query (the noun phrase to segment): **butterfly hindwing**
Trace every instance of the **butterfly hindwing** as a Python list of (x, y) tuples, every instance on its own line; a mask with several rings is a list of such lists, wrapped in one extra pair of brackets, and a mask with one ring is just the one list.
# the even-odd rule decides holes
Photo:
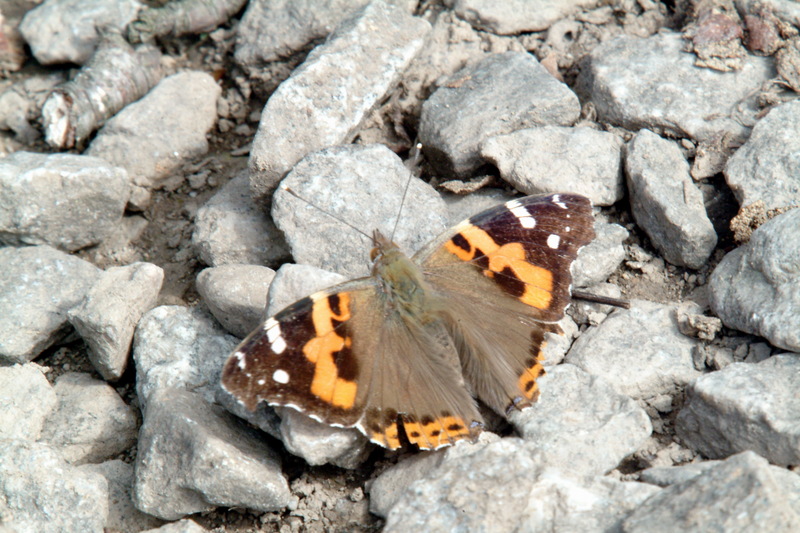
[(541, 351), (546, 333), (560, 331), (555, 322), (562, 318), (570, 299), (571, 279), (570, 268), (580, 248), (590, 242), (594, 236), (591, 204), (585, 197), (569, 194), (554, 194), (545, 196), (530, 196), (511, 201), (483, 212), (461, 223), (415, 256), (433, 290), (442, 296), (449, 316), (451, 333), (461, 346), (461, 362), (465, 378), (479, 398), (502, 415), (511, 407), (523, 408), (534, 401), (538, 390), (534, 380), (543, 372)]

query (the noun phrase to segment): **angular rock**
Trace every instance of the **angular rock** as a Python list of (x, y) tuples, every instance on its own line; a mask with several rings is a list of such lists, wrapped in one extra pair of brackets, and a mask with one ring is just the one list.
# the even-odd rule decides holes
[(67, 320), (67, 311), (82, 301), (86, 293), (98, 277), (100, 270), (92, 264), (47, 246), (16, 248), (10, 247), (0, 248), (0, 306), (0, 361), (7, 363), (31, 361), (47, 348), (63, 339), (70, 330)]
[(483, 162), (479, 152), (480, 146), (488, 138), (535, 126), (573, 124), (579, 117), (580, 105), (577, 97), (568, 87), (551, 76), (532, 55), (524, 52), (508, 52), (489, 56), (474, 65), (467, 66), (450, 77), (450, 83), (439, 87), (423, 104), (419, 130), (419, 137), (428, 160), (441, 174), (461, 176), (477, 169)]
[(678, 265), (698, 269), (706, 264), (717, 243), (717, 236), (713, 226), (706, 213), (702, 193), (694, 184), (689, 172), (689, 166), (677, 145), (647, 130), (641, 130), (629, 144), (625, 160), (628, 188), (631, 195), (631, 209), (637, 223), (649, 236), (653, 244), (668, 262)]
[(251, 198), (248, 174), (244, 172), (239, 174), (226, 184), (199, 209), (196, 215), (192, 243), (201, 261), (210, 266), (215, 267), (230, 264), (243, 264), (276, 266), (289, 257), (289, 251), (283, 236), (265, 210)]
[(673, 395), (701, 374), (693, 367), (692, 350), (701, 343), (697, 340), (682, 335), (678, 328), (675, 307), (634, 299), (629, 310), (619, 309), (613, 312), (597, 327), (588, 329), (576, 340), (566, 358), (566, 362), (576, 365), (590, 374), (602, 377), (619, 392), (635, 399), (647, 399), (661, 394)]
[(652, 425), (645, 411), (632, 399), (616, 392), (603, 379), (592, 376), (569, 363), (548, 368), (546, 374), (536, 381), (542, 391), (538, 401), (528, 410), (511, 412), (509, 419), (523, 438), (535, 444), (542, 455), (541, 460), (543, 465), (552, 466), (575, 475), (602, 475), (617, 467), (624, 458), (638, 450), (651, 434)]
[(79, 531), (89, 533), (103, 533), (108, 513), (108, 487), (104, 476), (67, 464), (57, 449), (45, 444), (13, 439), (0, 440), (0, 514), (3, 518), (3, 530), (11, 532), (67, 531)]
[(506, 438), (464, 457), (432, 469), (425, 478), (412, 484), (403, 494), (388, 514), (384, 530), (388, 533), (417, 530), (456, 531), (613, 531), (631, 510), (660, 489), (636, 482), (623, 482), (601, 477), (583, 477), (564, 474), (558, 469), (542, 467), (538, 460), (540, 455), (533, 443), (523, 443), (518, 439)]
[(159, 306), (144, 315), (138, 325), (134, 338), (133, 357), (136, 365), (138, 398), (141, 405), (145, 408), (153, 391), (161, 388), (172, 387), (184, 388), (200, 393), (207, 402), (212, 403), (219, 388), (219, 377), (224, 362), (238, 343), (237, 339), (224, 331), (207, 311), (197, 307), (191, 308), (176, 306)]
[(296, 301), (315, 292), (335, 285), (347, 281), (346, 277), (320, 268), (309, 265), (286, 263), (279, 268), (271, 284), (267, 299), (264, 319), (275, 314)]
[(776, 465), (800, 465), (800, 428), (797, 423), (800, 418), (800, 398), (796, 395), (800, 384), (800, 356), (788, 353), (774, 356), (758, 364), (734, 363), (721, 370), (702, 377), (687, 386), (687, 400), (676, 421), (676, 433), (690, 447), (710, 458), (722, 458), (746, 450), (752, 450)]
[[(396, 86), (402, 73), (423, 46), (425, 35), (431, 31), (429, 23), (387, 3), (373, 2), (340, 25), (324, 44), (314, 48), (300, 67), (273, 92), (264, 109), (250, 155), (251, 188), (257, 198), (269, 197), (287, 172), (306, 155), (326, 147), (350, 142), (367, 114)], [(350, 74), (342, 77), (343, 69)]]
[(175, 520), (191, 513), (211, 510), (218, 506), (243, 507), (262, 512), (282, 509), (289, 504), (291, 495), (277, 455), (257, 432), (248, 428), (218, 407), (206, 403), (200, 395), (184, 390), (166, 388), (156, 390), (144, 414), (144, 423), (140, 432), (134, 488), (134, 503), (139, 510), (166, 520)]
[(569, 192), (577, 193), (588, 197), (594, 205), (609, 206), (622, 199), (624, 195), (622, 165), (622, 139), (614, 134), (585, 127), (570, 128), (555, 126), (544, 126), (537, 128), (528, 128), (487, 139), (480, 147), (481, 156), (499, 168), (502, 179), (526, 194)]
[(725, 168), (726, 180), (740, 204), (746, 206), (760, 200), (764, 202), (766, 209), (800, 205), (800, 163), (796, 156), (800, 149), (800, 140), (795, 134), (800, 128), (800, 102), (791, 101), (774, 108), (756, 124), (747, 142), (738, 149), (729, 160)]
[(512, 194), (502, 189), (484, 188), (466, 195), (454, 194), (442, 194), (448, 209), (448, 226), (451, 227), (483, 211), (517, 198), (519, 195)]
[(800, 209), (792, 209), (770, 220), (754, 231), (748, 243), (728, 253), (717, 266), (709, 279), (709, 298), (712, 309), (726, 326), (764, 337), (773, 345), (796, 352), (800, 352), (800, 293), (797, 289), (800, 284), (800, 273), (797, 268), (798, 258), (800, 254)]
[(220, 87), (210, 75), (200, 71), (188, 71), (178, 73), (163, 79), (143, 98), (127, 106), (105, 124), (91, 143), (86, 153), (106, 160), (127, 170), (135, 185), (142, 187), (157, 187), (178, 168), (187, 161), (204, 154), (208, 151), (207, 135), (217, 119), (217, 100), (221, 92)]
[(553, 2), (552, 0), (515, 0), (500, 2), (494, 2), (490, 0), (455, 0), (452, 7), (458, 16), (463, 18), (479, 29), (498, 34), (509, 35), (547, 30), (552, 23), (580, 11), (590, 9), (599, 4), (598, 0), (573, 0)]
[[(371, 264), (369, 254), (372, 244), (366, 237), (319, 210), (310, 206), (284, 189), (289, 188), (303, 198), (309, 198), (332, 214), (370, 235), (375, 228), (379, 229), (388, 237), (392, 232), (396, 219), (400, 217), (393, 240), (409, 255), (426, 244), (446, 228), (446, 208), (441, 198), (431, 186), (417, 178), (411, 177), (399, 158), (383, 145), (351, 145), (331, 148), (306, 156), (289, 174), (275, 193), (272, 210), (273, 219), (285, 235), (295, 261), (329, 269), (349, 277), (368, 275)], [(401, 199), (408, 184), (408, 190), (402, 212), (400, 208)]]
[(33, 441), (38, 440), (46, 418), (56, 407), (58, 403), (55, 392), (43, 373), (41, 367), (33, 363), (23, 365), (17, 364), (10, 366), (0, 366), (0, 439), (20, 439)]
[(681, 531), (714, 531), (737, 532), (762, 531), (796, 531), (800, 526), (800, 498), (786, 496), (800, 493), (800, 477), (791, 472), (771, 466), (762, 458), (752, 452), (745, 452), (728, 459), (689, 480), (671, 486), (655, 494), (637, 508), (623, 521), (622, 530), (626, 533), (653, 533)]
[(96, 473), (104, 476), (108, 484), (108, 504), (109, 512), (105, 527), (105, 531), (116, 532), (136, 532), (159, 527), (163, 522), (159, 519), (141, 512), (134, 507), (131, 493), (134, 477), (134, 465), (119, 460), (112, 460), (97, 464), (90, 464), (82, 465), (81, 471)]
[(20, 151), (0, 160), (0, 242), (13, 245), (30, 244), (48, 244), (67, 251), (73, 251), (99, 243), (107, 237), (121, 220), (130, 194), (130, 181), (126, 171), (98, 158), (71, 154), (42, 154)]
[(688, 137), (698, 141), (710, 140), (716, 135), (728, 134), (742, 139), (748, 132), (744, 124), (754, 122), (758, 110), (755, 104), (755, 98), (761, 84), (774, 76), (774, 69), (769, 58), (748, 55), (741, 70), (722, 72), (694, 66), (695, 54), (683, 52), (684, 40), (680, 33), (660, 32), (646, 38), (624, 35), (605, 42), (594, 48), (578, 78), (576, 90), (595, 105), (599, 119), (636, 131), (644, 128), (665, 133), (677, 138)]
[(137, 0), (50, 0), (41, 4), (27, 13), (19, 26), (20, 31), (29, 45), (34, 56), (43, 65), (63, 63), (83, 64), (93, 53), (100, 39), (98, 28), (105, 27), (122, 31), (135, 17), (142, 6)]
[(645, 469), (639, 473), (639, 479), (640, 481), (664, 487), (690, 480), (718, 465), (721, 461), (712, 460), (695, 463), (691, 463), (679, 466), (661, 467), (653, 467)]
[(208, 530), (199, 525), (194, 521), (190, 519), (183, 519), (178, 521), (165, 524), (159, 528), (147, 530), (141, 533), (207, 533)]
[[(24, 144), (31, 144), (41, 137), (41, 132), (32, 125), (41, 120), (41, 110), (44, 102), (54, 87), (65, 81), (65, 74), (59, 71), (46, 74), (27, 76), (14, 83), (0, 93), (0, 130), (9, 130), (14, 132), (16, 140)], [(0, 31), (1, 33), (10, 21), (2, 19), (4, 13), (0, 13)]]
[(84, 373), (68, 373), (59, 377), (55, 382), (54, 390), (58, 398), (58, 408), (47, 417), (41, 435), (40, 440), (60, 449), (66, 461), (73, 464), (98, 463), (112, 458), (128, 449), (136, 442), (138, 421), (135, 411), (125, 403), (111, 386)]
[(135, 328), (144, 313), (155, 305), (163, 282), (164, 272), (160, 267), (150, 263), (136, 263), (122, 267), (111, 267), (101, 274), (97, 282), (93, 285), (80, 305), (70, 310), (68, 316), (70, 322), (88, 345), (89, 357), (93, 365), (103, 378), (109, 381), (117, 381), (126, 369)]
[(595, 239), (581, 250), (572, 268), (573, 278), (573, 287), (589, 287), (606, 281), (611, 274), (616, 270), (625, 258), (625, 250), (622, 243), (629, 237), (628, 231), (620, 225), (605, 222), (600, 219), (596, 219), (594, 228), (596, 235)]
[[(270, 0), (252, 0), (248, 4), (237, 30), (235, 58), (240, 65), (252, 69), (257, 68), (279, 59), (288, 57), (305, 48), (315, 40), (326, 37), (339, 23), (352, 16), (367, 4), (370, 0), (337, 0), (321, 3), (311, 0), (274, 1)], [(410, 13), (414, 10), (418, 2), (414, 0), (396, 0), (387, 2), (393, 4)]]
[(244, 338), (261, 323), (267, 301), (267, 294), (275, 273), (271, 268), (254, 265), (235, 265), (234, 264), (205, 269), (199, 273), (196, 282), (197, 290), (213, 315), (227, 331), (240, 338)]

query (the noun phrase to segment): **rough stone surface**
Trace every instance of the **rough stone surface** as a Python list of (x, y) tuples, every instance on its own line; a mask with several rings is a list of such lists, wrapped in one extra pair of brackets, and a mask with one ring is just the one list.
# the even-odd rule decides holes
[(534, 32), (546, 30), (553, 23), (576, 12), (596, 6), (599, 2), (595, 0), (515, 0), (500, 2), (488, 0), (456, 0), (453, 4), (453, 8), (458, 16), (463, 18), (479, 29), (499, 34), (516, 34), (526, 32)]
[(135, 0), (50, 0), (41, 4), (27, 13), (20, 24), (19, 29), (37, 60), (43, 65), (63, 63), (83, 64), (93, 53), (100, 39), (100, 28), (106, 27), (112, 29), (122, 30), (134, 19), (143, 5)]
[(689, 172), (689, 166), (677, 145), (647, 130), (641, 130), (629, 144), (625, 160), (628, 187), (631, 197), (631, 209), (638, 225), (647, 233), (656, 249), (671, 263), (696, 269), (706, 264), (717, 243), (717, 236), (713, 226), (706, 213), (702, 193), (694, 184)]
[(123, 170), (95, 157), (70, 154), (42, 154), (20, 151), (0, 160), (0, 242), (13, 245), (30, 244), (48, 244), (67, 251), (73, 251), (97, 244), (106, 238), (121, 220), (130, 192), (129, 175)]
[(617, 135), (587, 127), (570, 128), (555, 126), (545, 126), (538, 128), (529, 128), (487, 139), (480, 147), (481, 156), (497, 166), (503, 179), (516, 189), (527, 194), (566, 192), (578, 193), (589, 198), (594, 205), (609, 206), (622, 199), (624, 195), (622, 165), (622, 140)]
[(709, 298), (712, 308), (726, 326), (764, 337), (776, 346), (800, 353), (800, 272), (797, 267), (800, 256), (800, 209), (793, 209), (772, 219), (761, 226), (753, 233), (749, 242), (727, 254), (717, 266), (709, 279)]
[(223, 265), (223, 266), (205, 269), (198, 274), (196, 285), (199, 293), (211, 312), (227, 331), (240, 338), (244, 338), (261, 323), (267, 301), (267, 294), (275, 273), (271, 268), (255, 265)]
[(625, 257), (625, 250), (622, 243), (629, 237), (628, 231), (620, 225), (605, 222), (600, 219), (596, 219), (594, 228), (596, 235), (595, 239), (581, 250), (572, 268), (574, 287), (588, 287), (606, 281), (622, 262)]
[(71, 256), (47, 246), (0, 248), (0, 361), (9, 363), (30, 361), (51, 345), (63, 339), (69, 331), (67, 320), (67, 311), (79, 303), (101, 272), (95, 266), (76, 257)]
[(759, 200), (764, 202), (766, 209), (800, 205), (800, 138), (795, 134), (800, 128), (800, 102), (791, 101), (774, 108), (756, 124), (746, 143), (737, 150), (729, 160), (725, 168), (726, 180), (740, 204), (745, 207)]
[(721, 461), (711, 460), (709, 461), (704, 461), (677, 466), (665, 467), (652, 467), (641, 471), (639, 477), (640, 481), (664, 487), (689, 480), (701, 474), (720, 463)]
[(201, 262), (213, 267), (229, 264), (245, 264), (275, 266), (290, 256), (284, 238), (262, 206), (253, 200), (250, 193), (248, 173), (243, 171), (224, 186), (199, 209), (195, 218), (195, 227), (192, 237), (192, 242)]
[(136, 441), (138, 421), (135, 411), (123, 401), (114, 389), (104, 382), (93, 378), (87, 373), (68, 373), (59, 377), (55, 382), (54, 390), (58, 398), (58, 408), (48, 416), (43, 427), (40, 440), (46, 442), (59, 449), (67, 462), (74, 464), (97, 463), (110, 459), (131, 447)]
[(137, 263), (121, 267), (111, 267), (101, 274), (97, 282), (93, 285), (80, 305), (70, 310), (68, 316), (70, 322), (88, 345), (89, 358), (95, 368), (105, 380), (117, 381), (125, 371), (136, 325), (144, 313), (155, 305), (163, 282), (164, 272), (161, 268), (150, 263)]
[(542, 452), (542, 464), (555, 467), (575, 475), (602, 475), (616, 467), (624, 458), (637, 450), (652, 433), (652, 425), (645, 411), (630, 398), (615, 392), (611, 386), (602, 379), (588, 374), (573, 365), (563, 364), (548, 369), (547, 374), (537, 380), (541, 393), (538, 401), (530, 408), (523, 411), (512, 412), (509, 419), (524, 439), (536, 444), (538, 450)]
[(704, 473), (689, 480), (669, 487), (652, 496), (623, 521), (622, 530), (627, 533), (690, 531), (722, 531), (734, 533), (756, 531), (794, 532), (800, 527), (800, 476), (791, 472), (771, 466), (762, 458), (752, 452), (746, 452), (735, 456), (709, 469)]
[(710, 458), (724, 458), (732, 454), (747, 450), (755, 451), (773, 464), (784, 465), (800, 465), (800, 428), (797, 423), (800, 418), (800, 398), (797, 393), (800, 388), (800, 356), (788, 353), (774, 356), (757, 364), (735, 363), (696, 380), (687, 386), (687, 400), (676, 421), (676, 432), (687, 445)]
[(279, 268), (270, 286), (264, 318), (272, 316), (294, 302), (319, 290), (325, 289), (348, 280), (345, 276), (309, 265), (287, 263)]
[[(312, 0), (251, 0), (248, 4), (237, 31), (235, 58), (239, 64), (254, 69), (281, 58), (286, 58), (308, 46), (314, 40), (326, 37), (338, 24), (352, 16), (360, 9), (369, 3), (369, 0), (335, 0), (322, 3)], [(417, 0), (395, 0), (390, 2), (410, 13), (416, 6)]]
[(590, 328), (577, 339), (566, 358), (566, 362), (576, 365), (590, 374), (602, 377), (619, 392), (635, 399), (644, 399), (661, 394), (672, 395), (700, 375), (692, 362), (692, 351), (699, 341), (685, 336), (678, 329), (675, 307), (635, 299), (628, 310), (620, 309), (611, 313), (605, 321), (596, 328)]
[(208, 152), (207, 134), (217, 120), (217, 100), (221, 92), (220, 87), (208, 73), (187, 70), (163, 79), (143, 98), (127, 106), (104, 125), (90, 145), (86, 153), (106, 160), (127, 170), (135, 185), (142, 187), (156, 187), (185, 162)]
[(539, 461), (540, 454), (532, 443), (523, 443), (517, 439), (505, 438), (460, 459), (446, 462), (428, 472), (425, 478), (414, 483), (403, 493), (388, 515), (384, 531), (389, 533), (413, 530), (458, 531), (612, 531), (630, 511), (652, 494), (661, 490), (649, 485), (632, 482), (625, 483), (606, 478), (567, 475), (556, 469), (542, 467)]
[(133, 352), (137, 375), (137, 391), (140, 404), (145, 409), (150, 396), (155, 390), (167, 387), (184, 388), (200, 393), (207, 402), (212, 403), (219, 388), (219, 376), (224, 363), (239, 341), (224, 331), (208, 312), (199, 307), (191, 308), (176, 306), (161, 306), (153, 309), (142, 317), (135, 334)]
[(142, 533), (206, 533), (208, 530), (199, 525), (194, 521), (190, 519), (185, 519), (165, 524), (161, 527), (145, 531)]
[(532, 55), (521, 51), (490, 55), (475, 65), (466, 67), (452, 75), (448, 84), (441, 85), (423, 104), (419, 130), (419, 137), (430, 163), (443, 175), (464, 175), (476, 169), (484, 162), (479, 153), (480, 145), (488, 138), (535, 126), (573, 124), (579, 117), (580, 105), (576, 95), (567, 87), (551, 76)]
[(120, 460), (112, 460), (97, 464), (89, 464), (81, 466), (84, 472), (98, 473), (104, 477), (108, 484), (108, 506), (109, 512), (105, 527), (107, 532), (137, 532), (159, 527), (163, 522), (159, 519), (141, 512), (134, 507), (131, 494), (134, 478), (134, 465)]
[(38, 440), (46, 418), (56, 407), (58, 403), (55, 393), (43, 373), (41, 367), (33, 363), (23, 365), (17, 364), (10, 366), (0, 366), (0, 439), (21, 439), (34, 441)]
[[(438, 193), (428, 184), (417, 178), (409, 178), (409, 174), (399, 158), (383, 145), (353, 145), (327, 149), (308, 156), (295, 167), (282, 183), (274, 198), (272, 210), (273, 219), (286, 236), (296, 262), (309, 264), (351, 277), (366, 276), (371, 266), (369, 254), (372, 244), (366, 237), (299, 199), (284, 189), (289, 188), (303, 198), (313, 198), (316, 203), (326, 206), (327, 211), (370, 235), (376, 227), (388, 237), (392, 232), (396, 219), (400, 217), (393, 239), (409, 256), (447, 228), (445, 204)], [(399, 208), (407, 184), (408, 190), (402, 212)]]
[(279, 458), (268, 446), (262, 437), (220, 409), (205, 402), (201, 396), (184, 390), (165, 388), (154, 391), (152, 401), (146, 409), (139, 439), (134, 490), (134, 501), (138, 509), (166, 520), (175, 520), (189, 514), (213, 509), (218, 506), (243, 507), (263, 512), (281, 509), (289, 504), (290, 494), (288, 485), (282, 474)]
[(431, 27), (426, 21), (411, 16), (402, 9), (380, 2), (374, 2), (340, 25), (324, 44), (315, 48), (292, 74), (271, 96), (263, 112), (250, 155), (251, 187), (257, 198), (269, 197), (286, 173), (307, 154), (323, 148), (349, 142), (366, 116), (399, 81), (401, 74), (420, 50)]
[(77, 531), (92, 533), (103, 533), (108, 513), (108, 487), (104, 476), (67, 464), (58, 450), (46, 444), (12, 439), (0, 440), (0, 515), (4, 532)]
[[(599, 119), (636, 131), (644, 128), (669, 134), (675, 137), (689, 137), (699, 141), (706, 140), (725, 133), (738, 137), (746, 136), (747, 130), (743, 124), (753, 122), (758, 111), (754, 103), (760, 85), (775, 75), (771, 61), (767, 58), (748, 55), (741, 70), (723, 72), (694, 66), (696, 55), (683, 52), (684, 40), (680, 33), (661, 32), (645, 38), (621, 36), (600, 44), (591, 53), (578, 79), (577, 90), (595, 105)], [(737, 113), (730, 113), (736, 107)]]

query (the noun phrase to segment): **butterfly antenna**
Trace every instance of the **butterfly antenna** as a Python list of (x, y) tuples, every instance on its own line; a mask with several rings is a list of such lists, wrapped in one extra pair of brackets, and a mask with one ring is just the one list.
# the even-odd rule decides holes
[(373, 237), (369, 235), (357, 227), (336, 215), (318, 206), (307, 200), (288, 187), (283, 187), (284, 190), (293, 196), (337, 221), (349, 227), (358, 233), (364, 236), (371, 241), (373, 241)]
[[(390, 240), (393, 241), (401, 216), (402, 211), (409, 188), (414, 175), (413, 171), (409, 171), (409, 176), (401, 199), (401, 203), (398, 212), (395, 223), (390, 236)], [(415, 146), (415, 152), (409, 166), (412, 168), (417, 168), (421, 159), (421, 154), (422, 144), (418, 142)]]

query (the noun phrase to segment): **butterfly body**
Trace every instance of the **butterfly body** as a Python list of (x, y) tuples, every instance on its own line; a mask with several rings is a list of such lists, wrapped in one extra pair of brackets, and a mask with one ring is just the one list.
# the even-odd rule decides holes
[(410, 258), (378, 230), (373, 234), (372, 276), (340, 284), (300, 300), (266, 321), (241, 344), (224, 365), (221, 385), (252, 411), (260, 401), (294, 408), (329, 425), (358, 428), (374, 442), (394, 450), (407, 441), (423, 449), (434, 449), (477, 436), (484, 424), (473, 395), (502, 415), (529, 406), (538, 396), (537, 378), (543, 373), (542, 352), (546, 332), (561, 332), (556, 324), (570, 299), (570, 267), (579, 249), (593, 238), (591, 205), (584, 197), (565, 194), (517, 199), (465, 220)]

